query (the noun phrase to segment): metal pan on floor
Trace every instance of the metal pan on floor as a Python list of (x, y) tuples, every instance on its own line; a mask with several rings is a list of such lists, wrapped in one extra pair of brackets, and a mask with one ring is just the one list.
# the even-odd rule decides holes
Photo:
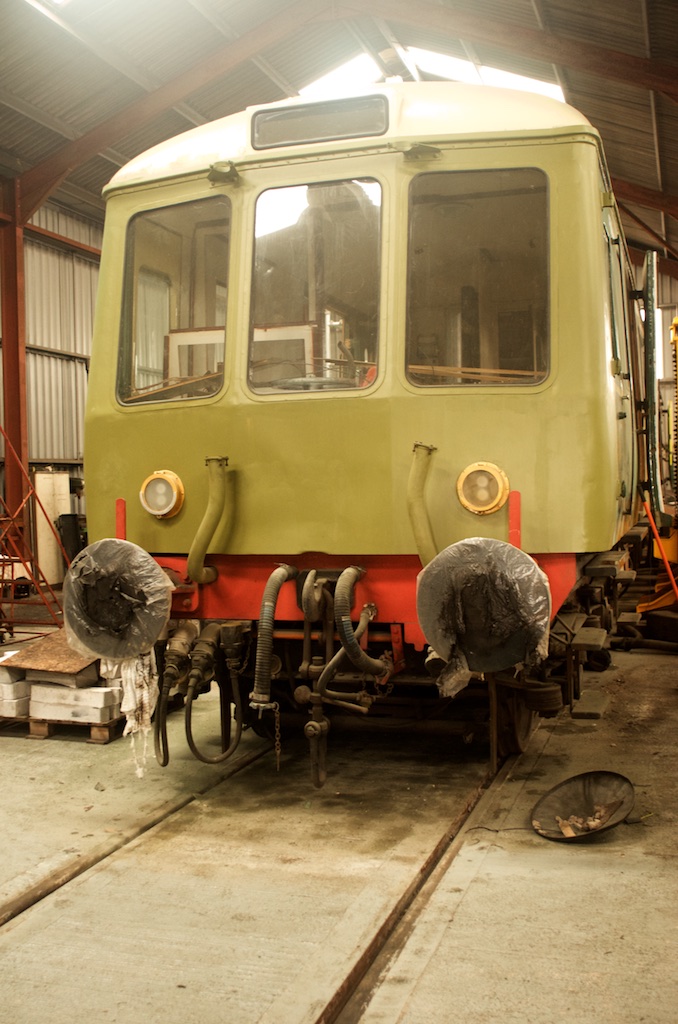
[(554, 787), (539, 800), (532, 811), (532, 828), (540, 835), (547, 839), (564, 842), (578, 842), (585, 841), (616, 826), (626, 819), (633, 807), (635, 799), (634, 788), (629, 779), (619, 773), (601, 770), (587, 772), (568, 778)]

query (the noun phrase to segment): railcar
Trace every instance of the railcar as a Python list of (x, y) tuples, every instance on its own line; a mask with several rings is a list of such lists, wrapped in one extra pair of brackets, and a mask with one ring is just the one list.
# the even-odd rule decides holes
[(511, 699), (495, 702), (493, 742), (512, 750), (529, 728), (553, 619), (576, 592), (594, 555), (613, 549), (639, 518), (639, 488), (651, 476), (645, 445), (646, 356), (641, 309), (598, 132), (571, 106), (538, 96), (450, 83), (393, 83), (327, 102), (296, 99), (246, 110), (158, 145), (120, 170), (106, 189), (107, 208), (86, 417), (85, 475), (90, 546), (71, 567), (66, 615), (70, 634), (98, 656), (131, 658), (152, 647), (159, 652), (161, 694), (156, 717), (158, 756), (166, 763), (162, 720), (169, 696), (184, 688), (189, 736), (191, 702), (214, 679), (224, 702), (221, 751), (196, 755), (215, 762), (230, 755), (244, 726), (274, 730), (281, 712), (298, 712), (311, 744), (316, 785), (324, 779), (324, 746), (331, 717), (454, 713), (470, 691), (496, 697), (496, 679)]

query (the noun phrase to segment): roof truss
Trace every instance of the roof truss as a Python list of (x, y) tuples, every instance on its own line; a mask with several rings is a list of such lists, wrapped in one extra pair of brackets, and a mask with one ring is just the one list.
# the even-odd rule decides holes
[[(404, 40), (410, 30), (424, 26), (452, 50), (461, 44), (472, 60), (477, 58), (474, 47), (491, 44), (507, 54), (545, 61), (551, 66), (555, 78), (567, 87), (568, 72), (582, 72), (610, 81), (630, 83), (650, 92), (659, 189), (654, 189), (617, 177), (613, 182), (619, 199), (678, 220), (678, 197), (663, 189), (656, 115), (656, 95), (678, 104), (678, 66), (559, 35), (549, 30), (543, 0), (530, 0), (537, 28), (481, 16), (427, 0), (371, 0), (368, 6), (358, 0), (296, 0), (239, 36), (212, 0), (184, 0), (215, 28), (223, 42), (211, 53), (173, 79), (160, 83), (135, 63), (102, 43), (95, 33), (74, 27), (66, 17), (46, 8), (45, 0), (25, 0), (114, 69), (145, 90), (142, 96), (81, 135), (69, 123), (0, 90), (0, 103), (51, 129), (67, 140), (55, 153), (18, 174), (17, 192), (21, 221), (25, 222), (74, 170), (100, 154), (116, 166), (126, 161), (115, 145), (171, 108), (192, 124), (202, 123), (207, 119), (188, 102), (194, 94), (249, 61), (284, 95), (295, 95), (299, 87), (263, 55), (290, 38), (321, 24), (341, 23), (358, 46), (374, 58), (386, 74), (394, 74), (393, 56), (403, 77), (417, 78), (417, 70), (409, 58)], [(649, 54), (647, 7), (642, 0), (645, 30), (642, 49)], [(374, 38), (384, 39), (386, 50), (376, 49)]]

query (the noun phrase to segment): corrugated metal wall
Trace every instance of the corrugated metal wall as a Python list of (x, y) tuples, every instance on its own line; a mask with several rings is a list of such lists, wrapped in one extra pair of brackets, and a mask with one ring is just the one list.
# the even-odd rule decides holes
[[(27, 232), (25, 239), (26, 316), (27, 356), (26, 361), (29, 456), (32, 464), (51, 464), (68, 469), (75, 476), (81, 475), (83, 448), (83, 421), (98, 272), (97, 259), (32, 236)], [(31, 223), (67, 239), (76, 241), (96, 249), (100, 247), (102, 231), (99, 225), (74, 216), (48, 204), (38, 211)]]

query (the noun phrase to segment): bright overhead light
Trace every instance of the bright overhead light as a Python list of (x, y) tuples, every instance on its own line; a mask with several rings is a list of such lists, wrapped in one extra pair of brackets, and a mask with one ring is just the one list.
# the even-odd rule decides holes
[(561, 87), (556, 84), (545, 82), (483, 65), (476, 65), (472, 62), (431, 51), (410, 47), (408, 51), (414, 61), (421, 70), (455, 81), (496, 86), (541, 94), (565, 102)]
[(299, 90), (301, 96), (313, 98), (331, 98), (344, 95), (377, 82), (382, 78), (382, 72), (372, 58), (366, 54), (362, 54), (344, 64)]
[(483, 84), (497, 86), (504, 88), (526, 91), (540, 94), (565, 102), (561, 87), (554, 83), (549, 83), (516, 74), (484, 66), (479, 69)]
[(409, 47), (408, 51), (417, 66), (422, 70), (438, 76), (459, 82), (463, 82), (471, 84), (483, 84), (477, 68), (472, 62), (443, 54), (414, 47)]
[(24, 0), (30, 6), (52, 20), (58, 19), (55, 9), (63, 10), (72, 0)]
[[(565, 102), (562, 90), (558, 85), (482, 65), (444, 54), (415, 47), (408, 47), (407, 53), (421, 70), (452, 81), (508, 88), (540, 94)], [(377, 82), (383, 78), (383, 74), (373, 59), (366, 54), (361, 54), (301, 89), (300, 95), (315, 99), (343, 96)]]

